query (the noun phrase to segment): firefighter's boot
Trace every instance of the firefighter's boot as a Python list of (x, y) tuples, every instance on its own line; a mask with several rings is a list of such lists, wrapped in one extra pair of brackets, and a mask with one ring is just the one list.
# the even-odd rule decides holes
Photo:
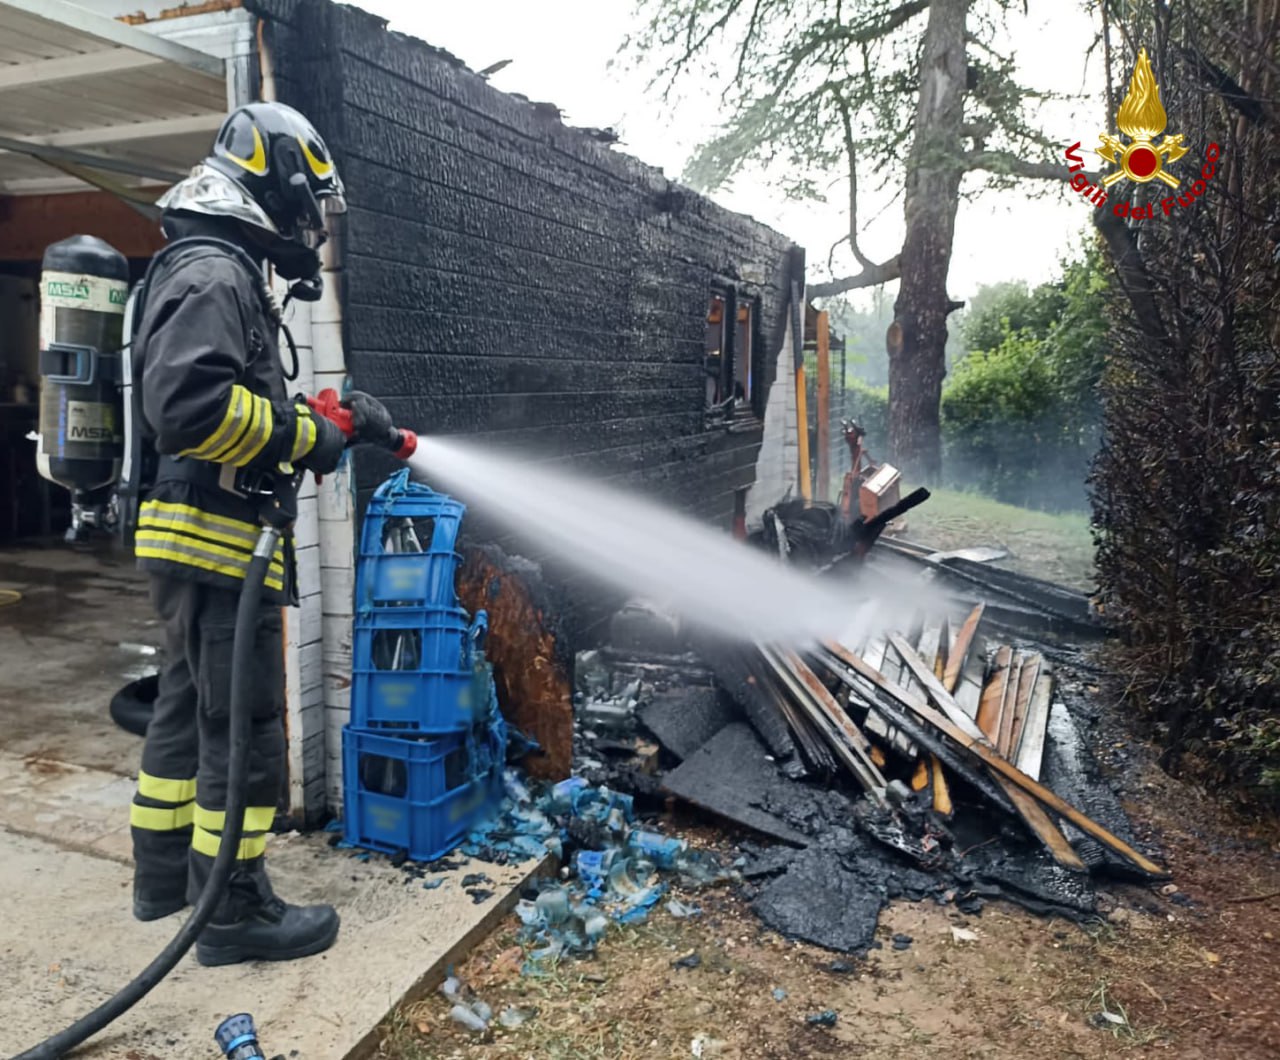
[[(274, 894), (266, 874), (263, 857), (237, 862), (222, 898), (211, 920), (198, 937), (196, 948), (197, 961), (204, 966), (226, 965), (253, 960), (289, 960), (317, 954), (329, 948), (337, 937), (340, 921), (337, 911), (330, 905), (298, 906), (288, 904)], [(190, 894), (193, 901), (212, 870), (213, 858), (191, 851)]]

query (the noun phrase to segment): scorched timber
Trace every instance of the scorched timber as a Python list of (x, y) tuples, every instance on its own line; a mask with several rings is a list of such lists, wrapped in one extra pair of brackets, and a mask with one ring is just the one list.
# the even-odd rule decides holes
[(790, 649), (773, 649), (762, 645), (759, 650), (780, 681), (817, 729), (826, 736), (831, 748), (874, 801), (879, 805), (884, 805), (884, 792), (888, 783), (870, 758), (870, 746), (866, 738), (850, 719), (810, 668)]
[[(1167, 878), (1167, 872), (1045, 787), (1027, 776), (1000, 756), (981, 733), (975, 737), (944, 714), (893, 686), (886, 687), (882, 676), (840, 645), (830, 641), (823, 646), (835, 661), (888, 692), (909, 710), (1024, 791), (1118, 854), (1145, 874), (1153, 878)], [(928, 674), (929, 681), (921, 678), (927, 689), (957, 717), (969, 720), (928, 670), (921, 665), (921, 672)], [(915, 654), (907, 643), (895, 635), (890, 639), (905, 657)], [(852, 682), (852, 678), (844, 674), (845, 681)]]

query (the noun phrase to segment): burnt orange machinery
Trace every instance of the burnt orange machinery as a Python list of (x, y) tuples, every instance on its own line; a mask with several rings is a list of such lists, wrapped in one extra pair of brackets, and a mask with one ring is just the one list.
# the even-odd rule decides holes
[[(853, 420), (842, 420), (841, 425), (844, 439), (850, 451), (850, 469), (845, 475), (838, 504), (842, 521), (851, 526), (859, 514), (868, 522), (900, 502), (901, 473), (890, 463), (877, 464), (864, 447), (865, 430)], [(854, 511), (855, 496), (857, 507)]]

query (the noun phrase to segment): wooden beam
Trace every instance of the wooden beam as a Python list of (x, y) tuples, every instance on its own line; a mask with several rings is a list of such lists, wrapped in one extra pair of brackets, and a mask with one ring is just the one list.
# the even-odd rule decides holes
[(1000, 647), (997, 652), (991, 677), (983, 688), (977, 716), (977, 726), (994, 744), (998, 741), (1000, 727), (1012, 658), (1012, 648), (1006, 645)]
[(121, 47), (113, 47), (99, 51), (17, 63), (0, 67), (0, 92), (10, 89), (24, 89), (38, 85), (47, 85), (125, 71), (132, 71), (163, 64), (163, 59)]
[(1051, 708), (1053, 677), (1043, 668), (1032, 693), (1023, 729), (1023, 735), (1014, 763), (1020, 770), (1033, 779), (1039, 780)]
[(830, 385), (831, 381), (828, 312), (822, 311), (817, 314), (816, 330), (817, 378), (817, 419), (816, 442), (818, 448), (816, 466), (816, 485), (815, 494), (818, 500), (828, 502), (830, 494)]
[(803, 347), (798, 348), (795, 369), (795, 382), (797, 417), (798, 465), (797, 469), (800, 495), (807, 505), (812, 499), (808, 421), (806, 376)]
[[(908, 644), (895, 634), (889, 639), (916, 673), (924, 675), (921, 679), (931, 696), (937, 699), (939, 710), (892, 686), (886, 688), (904, 706), (974, 755), (1017, 787), (1129, 861), (1143, 872), (1155, 878), (1166, 878), (1168, 873), (1053, 792), (1024, 774), (1013, 765), (1003, 759), (918, 658)], [(828, 642), (823, 646), (842, 663), (869, 679), (881, 676), (875, 671), (870, 671), (861, 660), (836, 643)]]
[(943, 676), (943, 683), (947, 691), (954, 694), (959, 684), (966, 661), (976, 636), (977, 629), (985, 609), (985, 601), (976, 605), (961, 627), (949, 652)]
[(830, 742), (832, 749), (877, 804), (884, 805), (887, 782), (871, 758), (869, 742), (806, 663), (791, 649), (773, 649), (761, 644), (761, 653), (790, 692), (798, 705), (818, 723), (825, 718), (825, 728), (831, 737)]

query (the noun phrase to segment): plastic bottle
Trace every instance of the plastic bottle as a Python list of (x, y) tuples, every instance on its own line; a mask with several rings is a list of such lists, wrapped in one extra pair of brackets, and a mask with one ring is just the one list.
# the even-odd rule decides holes
[(557, 783), (551, 788), (546, 809), (548, 813), (557, 814), (569, 813), (573, 810), (578, 793), (588, 786), (586, 780), (581, 777), (571, 777)]
[(678, 858), (688, 850), (688, 842), (677, 838), (668, 837), (656, 832), (644, 830), (633, 830), (628, 834), (627, 845), (633, 853), (652, 862), (662, 869), (670, 869), (674, 867)]
[(615, 859), (616, 850), (612, 848), (604, 851), (579, 850), (576, 855), (575, 863), (580, 880), (589, 888), (603, 886)]
[(549, 924), (555, 924), (563, 921), (569, 916), (569, 897), (567, 891), (559, 887), (553, 887), (539, 893), (535, 902), (535, 906), (545, 922)]
[(462, 1004), (455, 1004), (450, 1011), (450, 1018), (473, 1032), (485, 1032), (488, 1028), (488, 1023), (469, 1007)]

